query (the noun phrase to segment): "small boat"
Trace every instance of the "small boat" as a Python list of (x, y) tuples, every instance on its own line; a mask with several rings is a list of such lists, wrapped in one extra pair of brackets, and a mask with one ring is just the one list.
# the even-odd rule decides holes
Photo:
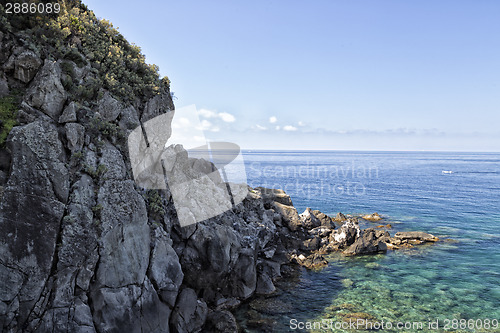
[(452, 174), (453, 172), (454, 171), (444, 170), (443, 169), (442, 174)]

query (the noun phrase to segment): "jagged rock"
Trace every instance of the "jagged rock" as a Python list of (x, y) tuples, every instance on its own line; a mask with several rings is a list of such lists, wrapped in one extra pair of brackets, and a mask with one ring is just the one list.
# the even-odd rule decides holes
[(171, 325), (172, 332), (200, 332), (207, 316), (208, 308), (205, 302), (198, 299), (195, 290), (188, 288), (184, 288), (179, 295), (177, 303), (172, 314)]
[(335, 228), (335, 226), (333, 222), (333, 219), (327, 215), (323, 213), (318, 210), (312, 210), (312, 214), (318, 219), (320, 220), (321, 224), (322, 227), (333, 228)]
[(169, 239), (166, 233), (162, 232), (161, 235), (156, 237), (155, 241), (155, 245), (151, 254), (151, 259), (148, 274), (153, 284), (158, 291), (161, 300), (173, 308), (177, 297), (179, 288), (183, 280), (184, 276), (178, 257), (176, 253), (169, 243)]
[(102, 156), (100, 160), (100, 165), (106, 179), (111, 179), (122, 180), (126, 178), (126, 167), (124, 162), (123, 157), (119, 150), (109, 143), (105, 143), (101, 150)]
[(302, 245), (302, 249), (308, 251), (313, 251), (319, 249), (319, 248), (321, 244), (321, 238), (317, 236), (313, 237), (313, 238), (303, 241)]
[(411, 231), (409, 232), (397, 232), (394, 237), (401, 240), (420, 240), (426, 242), (435, 242), (439, 240), (440, 239), (434, 236), (434, 235), (423, 232), (417, 231)]
[(258, 275), (258, 277), (255, 292), (257, 293), (255, 294), (266, 295), (271, 294), (275, 292), (276, 288), (273, 283), (272, 279), (267, 273), (263, 273)]
[(145, 279), (142, 286), (135, 284), (117, 288), (100, 288), (92, 292), (92, 309), (93, 317), (96, 327), (96, 331), (101, 332), (168, 332), (169, 322), (171, 311), (168, 306), (161, 302), (158, 297), (156, 292), (148, 279)]
[(349, 220), (343, 224), (339, 229), (335, 231), (330, 234), (329, 239), (330, 243), (334, 243), (340, 248), (344, 248), (351, 245), (360, 235), (360, 231), (359, 226), (355, 220)]
[(277, 202), (283, 205), (289, 206), (293, 206), (290, 196), (286, 194), (283, 190), (279, 189), (271, 189), (260, 187), (258, 187), (254, 189), (260, 192), (265, 205), (270, 204), (274, 202)]
[(8, 143), (12, 156), (11, 171), (0, 206), (0, 247), (2, 255), (0, 259), (0, 267), (2, 283), (5, 287), (0, 290), (0, 301), (9, 303), (9, 307), (0, 308), (0, 321), (7, 325), (21, 326), (26, 323), (35, 303), (43, 304), (45, 297), (42, 292), (51, 270), (60, 225), (69, 191), (69, 175), (64, 163), (63, 148), (54, 125), (44, 122), (35, 122), (24, 126), (14, 127), (10, 134)]
[(375, 222), (378, 221), (382, 220), (382, 218), (379, 214), (375, 212), (375, 213), (362, 216), (362, 218), (366, 220)]
[(309, 234), (314, 236), (318, 236), (322, 238), (327, 236), (332, 233), (332, 229), (327, 227), (321, 226), (309, 230)]
[(320, 254), (318, 253), (314, 253), (306, 257), (302, 254), (297, 256), (295, 255), (292, 256), (292, 259), (300, 265), (305, 267), (309, 269), (314, 269), (321, 268), (327, 265), (328, 263), (324, 257)]
[(16, 58), (14, 64), (15, 64), (14, 73), (14, 78), (18, 79), (24, 83), (27, 83), (32, 80), (42, 63), (41, 59), (32, 51), (26, 50), (19, 54)]
[(302, 226), (299, 216), (296, 209), (292, 206), (288, 206), (280, 203), (278, 202), (273, 202), (272, 205), (275, 211), (279, 213), (287, 226), (292, 232), (298, 230), (298, 228)]
[(337, 222), (343, 222), (347, 220), (346, 216), (343, 213), (339, 212), (336, 216), (334, 220)]
[(61, 75), (61, 70), (59, 66), (55, 61), (45, 60), (43, 67), (38, 71), (27, 92), (25, 99), (29, 105), (42, 111), (54, 120), (57, 121), (63, 108), (65, 102), (67, 98), (67, 94), (63, 87), (60, 79)]
[(216, 310), (218, 311), (213, 311), (209, 313), (207, 317), (205, 326), (203, 329), (204, 332), (208, 332), (231, 333), (237, 333), (238, 329), (236, 321), (232, 313), (226, 310)]
[(370, 228), (363, 231), (361, 236), (357, 238), (355, 242), (346, 249), (343, 253), (347, 255), (369, 254), (376, 253), (387, 252), (387, 247), (383, 239), (384, 236), (389, 237), (389, 234), (383, 232), (381, 233), (377, 230)]
[(97, 110), (96, 110), (104, 121), (113, 121), (117, 119), (121, 112), (122, 108), (119, 102), (114, 98), (111, 95), (107, 90), (103, 97), (99, 100)]
[(168, 92), (164, 92), (159, 94), (149, 100), (146, 105), (145, 109), (140, 118), (141, 122), (144, 123), (159, 115), (166, 113), (175, 109), (171, 96)]
[(79, 124), (75, 123), (68, 123), (65, 125), (66, 137), (68, 141), (68, 148), (73, 152), (81, 151), (83, 147), (84, 141), (85, 127)]
[(315, 228), (321, 225), (321, 221), (313, 214), (311, 209), (308, 206), (305, 211), (301, 214), (300, 213), (299, 217), (301, 220), (302, 224), (306, 229), (310, 229)]
[(129, 106), (122, 109), (119, 122), (119, 125), (122, 130), (125, 131), (126, 136), (128, 136), (132, 130), (133, 130), (139, 126), (140, 126), (140, 124), (137, 110), (132, 106)]
[(76, 109), (77, 111), (77, 103), (73, 102), (72, 102), (67, 106), (65, 107), (63, 112), (61, 116), (59, 117), (58, 122), (61, 123), (76, 122), (77, 120)]

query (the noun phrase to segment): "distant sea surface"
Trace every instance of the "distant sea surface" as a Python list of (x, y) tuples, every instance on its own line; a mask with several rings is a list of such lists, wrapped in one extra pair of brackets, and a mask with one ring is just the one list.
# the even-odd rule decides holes
[[(500, 320), (500, 153), (394, 152), (279, 151), (244, 151), (244, 157), (249, 185), (286, 189), (300, 214), (307, 206), (333, 216), (339, 211), (345, 214), (363, 214), (377, 212), (386, 218), (383, 224), (392, 224), (391, 235), (398, 231), (425, 231), (449, 240), (405, 250), (390, 251), (384, 255), (345, 257), (339, 254), (330, 255), (328, 268), (317, 271), (303, 271), (297, 281), (268, 301), (286, 305), (286, 313), (268, 314), (266, 318), (277, 322), (273, 330), (278, 332), (307, 331), (294, 328), (293, 323), (319, 322), (323, 319), (331, 319), (331, 323), (337, 323), (350, 316), (368, 317), (373, 321), (390, 323), (423, 322), (423, 329), (383, 329), (384, 332), (429, 332), (428, 322), (439, 321), (440, 332), (448, 322), (451, 332), (500, 332), (491, 325), (486, 329), (488, 321)], [(344, 332), (342, 328), (331, 327), (313, 331)], [(462, 324), (467, 321), (469, 326), (465, 329)], [(382, 223), (363, 225), (374, 226)]]

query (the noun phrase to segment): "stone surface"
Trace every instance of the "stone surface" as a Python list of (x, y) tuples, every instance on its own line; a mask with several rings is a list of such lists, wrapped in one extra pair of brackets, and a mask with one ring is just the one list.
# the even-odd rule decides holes
[(58, 122), (60, 123), (75, 122), (77, 121), (77, 117), (76, 112), (78, 107), (77, 103), (73, 102), (72, 102), (67, 106), (65, 107), (63, 112), (61, 116), (59, 117)]
[(99, 100), (97, 110), (96, 110), (104, 121), (113, 121), (117, 119), (121, 112), (122, 108), (119, 102), (114, 98), (111, 95), (107, 90), (103, 97)]
[(206, 303), (198, 299), (195, 290), (188, 288), (184, 288), (179, 295), (177, 303), (172, 314), (171, 325), (172, 332), (200, 332), (207, 316), (208, 310)]
[(375, 222), (378, 221), (382, 220), (382, 218), (379, 214), (375, 212), (376, 213), (365, 215), (363, 215), (362, 218), (366, 220)]
[(65, 126), (66, 137), (68, 141), (67, 145), (69, 149), (73, 152), (81, 151), (83, 147), (84, 141), (85, 127), (79, 124), (75, 123), (67, 123)]
[(385, 243), (381, 238), (384, 236), (389, 237), (389, 233), (380, 233), (376, 229), (370, 228), (363, 231), (361, 237), (358, 237), (355, 242), (346, 249), (343, 253), (347, 255), (369, 254), (385, 252), (387, 251), (387, 247)]
[(42, 111), (57, 122), (67, 98), (67, 94), (63, 87), (60, 79), (61, 75), (61, 69), (57, 63), (49, 60), (45, 60), (44, 66), (40, 69), (31, 83), (25, 98), (27, 103), (31, 106)]
[(440, 239), (434, 236), (434, 235), (423, 232), (417, 231), (411, 231), (409, 232), (397, 232), (394, 237), (403, 240), (409, 240), (414, 239), (423, 241), (428, 242), (434, 242), (439, 240)]
[(17, 56), (15, 60), (14, 77), (15, 78), (23, 82), (23, 83), (27, 83), (32, 80), (42, 63), (41, 59), (32, 51), (26, 50)]

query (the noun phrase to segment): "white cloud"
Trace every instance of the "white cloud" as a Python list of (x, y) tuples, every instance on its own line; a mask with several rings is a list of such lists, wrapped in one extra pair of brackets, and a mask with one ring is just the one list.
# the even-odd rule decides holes
[(257, 123), (255, 127), (259, 130), (267, 130), (267, 128), (258, 124)]
[(203, 119), (200, 124), (200, 125), (199, 129), (204, 130), (209, 130), (211, 128), (212, 124), (211, 122), (205, 119)]
[(205, 118), (213, 118), (217, 116), (217, 113), (213, 111), (206, 109), (200, 109), (198, 112), (199, 115)]
[(300, 121), (299, 120), (298, 125), (302, 127), (306, 125), (303, 121)]
[(272, 124), (277, 122), (277, 117), (273, 116), (272, 115), (269, 119), (269, 122)]
[(297, 129), (298, 128), (290, 125), (287, 125), (283, 127), (283, 130), (288, 131), (296, 131)]
[(226, 112), (223, 112), (218, 114), (218, 116), (225, 122), (231, 123), (235, 121), (236, 120), (234, 116), (233, 115)]
[(279, 125), (275, 127), (276, 130), (280, 130), (280, 126)]
[(220, 119), (225, 122), (230, 123), (234, 122), (237, 119), (231, 114), (226, 112), (222, 112), (218, 113), (215, 111), (210, 110), (206, 109), (200, 109), (198, 112), (199, 116), (204, 118), (211, 119)]

